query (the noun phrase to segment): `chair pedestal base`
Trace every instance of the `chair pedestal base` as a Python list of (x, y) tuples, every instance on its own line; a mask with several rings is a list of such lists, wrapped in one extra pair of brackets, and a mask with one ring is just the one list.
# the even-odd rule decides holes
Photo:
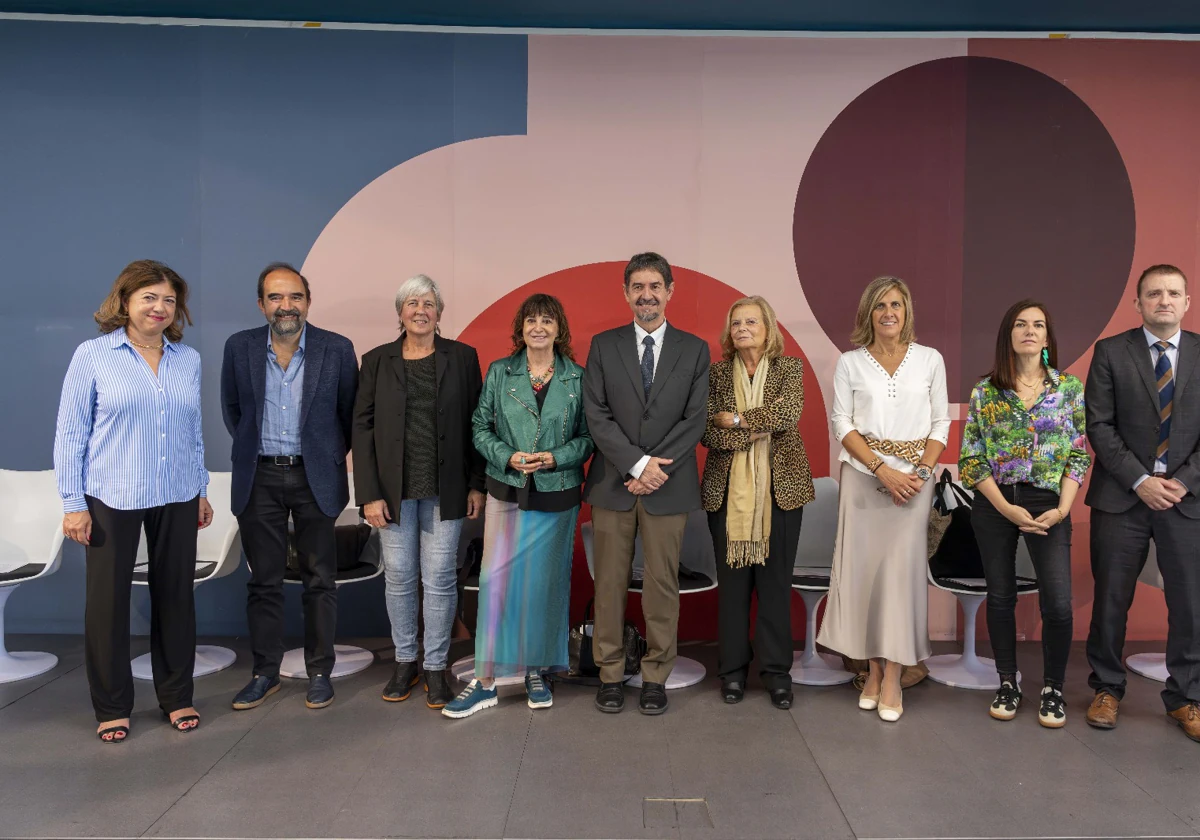
[[(672, 671), (665, 684), (665, 688), (669, 690), (685, 688), (701, 682), (706, 677), (706, 668), (696, 660), (679, 656), (676, 660)], [(640, 673), (627, 681), (626, 685), (633, 688), (640, 688), (642, 684), (642, 677)]]
[[(353, 675), (366, 669), (375, 661), (374, 653), (358, 646), (335, 644), (335, 665), (330, 675), (332, 679)], [(308, 675), (306, 670), (303, 647), (287, 651), (283, 658), (280, 670), (280, 676), (297, 679), (307, 679)]]
[(1129, 656), (1124, 662), (1129, 670), (1143, 677), (1160, 682), (1166, 682), (1168, 675), (1165, 659), (1165, 654), (1159, 653), (1143, 653)]
[(815, 686), (829, 686), (846, 684), (853, 680), (854, 675), (847, 672), (840, 657), (819, 653), (814, 650), (810, 652), (806, 642), (806, 650), (795, 654), (790, 674), (792, 683)]
[[(976, 656), (976, 618), (980, 607), (986, 599), (986, 593), (956, 593), (962, 607), (964, 616), (963, 653), (933, 656), (926, 660), (930, 680), (957, 688), (991, 691), (998, 690), (1000, 683), (994, 660)], [(1017, 680), (1019, 685), (1022, 676), (1018, 671)]]
[[(236, 661), (236, 652), (224, 647), (207, 645), (197, 645), (195, 663), (193, 673), (194, 678), (206, 676), (228, 668)], [(132, 659), (132, 674), (135, 679), (150, 681), (153, 679), (151, 655), (147, 653)]]
[(840, 657), (818, 653), (816, 649), (817, 623), (817, 608), (828, 592), (811, 589), (798, 589), (806, 609), (806, 629), (805, 646), (803, 651), (794, 655), (790, 676), (793, 683), (816, 686), (830, 686), (850, 683), (855, 677), (846, 670)]
[(2, 639), (0, 637), (0, 684), (27, 679), (40, 675), (54, 668), (58, 662), (58, 658), (53, 654), (41, 652), (19, 652), (13, 653), (3, 652)]
[[(468, 683), (475, 678), (475, 656), (466, 656), (452, 663), (450, 670), (455, 678), (464, 683)], [(495, 684), (500, 687), (524, 685), (524, 675), (512, 675), (495, 678)]]

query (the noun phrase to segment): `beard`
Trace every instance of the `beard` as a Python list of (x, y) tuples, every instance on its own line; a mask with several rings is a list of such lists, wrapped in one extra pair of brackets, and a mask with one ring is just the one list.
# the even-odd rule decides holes
[[(646, 300), (640, 299), (635, 302), (635, 306), (638, 307), (635, 311), (635, 317), (640, 321), (648, 323), (652, 323), (660, 317), (660, 312), (658, 308), (658, 301), (654, 300)], [(649, 311), (644, 311), (639, 308), (643, 306), (654, 306), (656, 309)]]
[[(298, 311), (292, 310), (280, 310), (273, 314), (269, 322), (271, 331), (276, 335), (282, 337), (290, 337), (300, 332), (305, 325), (305, 321)], [(295, 321), (286, 321), (280, 320), (280, 316), (295, 316)]]

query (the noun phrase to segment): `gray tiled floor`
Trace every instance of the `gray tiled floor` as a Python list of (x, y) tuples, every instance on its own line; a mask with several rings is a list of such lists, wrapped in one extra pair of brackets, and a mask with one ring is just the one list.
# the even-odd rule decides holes
[[(672, 695), (670, 712), (660, 718), (642, 717), (631, 706), (619, 717), (597, 714), (588, 688), (560, 687), (552, 710), (531, 712), (520, 693), (503, 695), (499, 708), (462, 721), (448, 721), (425, 707), (418, 691), (404, 704), (385, 704), (378, 699), (391, 651), (384, 640), (368, 640), (382, 658), (370, 670), (338, 682), (336, 704), (319, 712), (303, 708), (303, 683), (293, 682), (256, 711), (234, 713), (227, 702), (247, 678), (249, 658), (243, 643), (235, 667), (197, 682), (197, 705), (205, 721), (197, 733), (179, 736), (161, 722), (149, 684), (141, 684), (130, 743), (112, 748), (95, 741), (78, 637), (10, 637), (12, 649), (49, 649), (61, 656), (58, 668), (42, 678), (0, 686), (0, 837), (53, 836), (667, 838), (780, 838), (1200, 836), (1200, 745), (1186, 740), (1163, 713), (1157, 684), (1132, 676), (1117, 731), (1092, 731), (1081, 719), (1089, 697), (1082, 649), (1074, 651), (1068, 683), (1069, 723), (1063, 731), (1043, 730), (1031, 708), (1006, 725), (986, 716), (987, 695), (925, 683), (906, 692), (904, 718), (893, 726), (857, 709), (850, 688), (799, 688), (792, 712), (775, 711), (757, 688), (737, 707), (721, 704), (714, 679)], [(1023, 673), (1038, 674), (1041, 650), (1033, 644), (1021, 646)], [(693, 645), (687, 654), (713, 665), (713, 648)]]

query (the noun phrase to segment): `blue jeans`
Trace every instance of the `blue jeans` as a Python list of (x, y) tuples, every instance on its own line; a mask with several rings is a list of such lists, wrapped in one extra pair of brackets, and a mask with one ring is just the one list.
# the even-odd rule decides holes
[(445, 670), (457, 603), (456, 581), (458, 548), (463, 519), (443, 521), (440, 517), (440, 506), (436, 497), (418, 500), (403, 500), (393, 522), (380, 532), (385, 581), (385, 594), (397, 662), (416, 662), (418, 650), (417, 640), (418, 580), (424, 585), (424, 670)]

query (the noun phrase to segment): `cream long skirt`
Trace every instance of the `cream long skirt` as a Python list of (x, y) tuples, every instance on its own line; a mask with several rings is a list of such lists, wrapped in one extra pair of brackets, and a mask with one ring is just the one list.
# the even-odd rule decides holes
[(927, 613), (927, 531), (935, 482), (927, 482), (919, 495), (901, 507), (894, 504), (890, 496), (878, 492), (879, 480), (843, 463), (840, 474), (839, 521), (832, 565), (831, 584), (818, 643), (853, 659), (882, 658), (905, 665), (914, 665), (930, 656)]

